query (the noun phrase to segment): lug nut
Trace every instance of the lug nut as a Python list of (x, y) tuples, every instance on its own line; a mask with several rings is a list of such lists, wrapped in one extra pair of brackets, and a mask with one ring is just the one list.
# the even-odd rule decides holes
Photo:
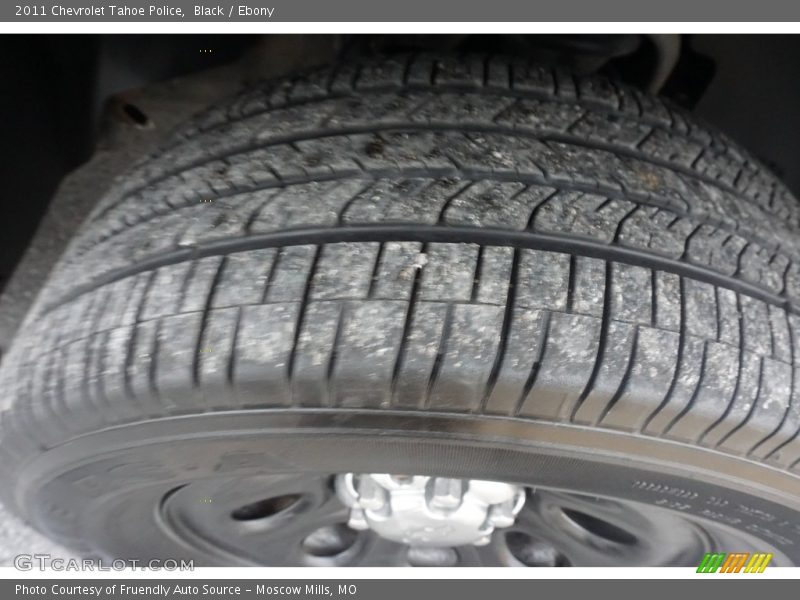
[(489, 517), (489, 521), (494, 527), (501, 528), (509, 527), (515, 523), (515, 516), (513, 512), (515, 500), (509, 500), (491, 507)]
[(461, 504), (463, 487), (460, 480), (445, 478), (434, 478), (432, 484), (432, 494), (429, 505), (432, 508), (445, 510), (457, 508)]
[(357, 501), (363, 509), (368, 510), (377, 511), (384, 507), (386, 500), (386, 491), (381, 487), (370, 477), (363, 477), (359, 480), (358, 489), (359, 496)]
[(354, 506), (350, 512), (349, 518), (347, 523), (349, 527), (355, 530), (363, 531), (369, 529), (369, 524), (367, 521), (363, 510)]

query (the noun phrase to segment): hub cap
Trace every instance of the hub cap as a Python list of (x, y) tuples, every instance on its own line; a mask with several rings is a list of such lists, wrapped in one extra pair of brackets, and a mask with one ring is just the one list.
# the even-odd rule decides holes
[(356, 530), (372, 530), (383, 538), (417, 547), (450, 547), (470, 544), (479, 546), (489, 544), (495, 528), (508, 528), (513, 524), (525, 501), (525, 493), (522, 487), (505, 483), (480, 480), (467, 480), (438, 477), (378, 474), (356, 475), (350, 473), (336, 477), (336, 490), (339, 497), (350, 509), (348, 526)]

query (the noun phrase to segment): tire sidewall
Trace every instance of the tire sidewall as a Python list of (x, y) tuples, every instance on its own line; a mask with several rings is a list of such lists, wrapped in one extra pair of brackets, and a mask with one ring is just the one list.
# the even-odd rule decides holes
[[(198, 565), (243, 564), (234, 555), (215, 548), (187, 545), (166, 531), (159, 506), (170, 493), (192, 482), (246, 478), (285, 473), (329, 475), (346, 472), (395, 472), (508, 481), (536, 487), (576, 492), (655, 506), (762, 541), (777, 552), (775, 564), (800, 563), (800, 512), (791, 500), (798, 479), (755, 463), (661, 440), (618, 434), (604, 449), (598, 446), (597, 430), (509, 419), (352, 413), (329, 411), (249, 411), (238, 414), (212, 414), (141, 423), (112, 429), (77, 439), (42, 455), (22, 470), (15, 500), (27, 517), (49, 535), (67, 541), (83, 540), (85, 548), (102, 556), (127, 559), (182, 558), (195, 560)], [(749, 483), (754, 477), (745, 471), (739, 479), (726, 470), (737, 466), (760, 469), (773, 488), (755, 488)], [(682, 449), (697, 457), (698, 464), (680, 464)], [(712, 457), (726, 467), (714, 473), (707, 471)], [(392, 418), (396, 427), (390, 428), (385, 419)], [(733, 553), (736, 548), (720, 548)]]

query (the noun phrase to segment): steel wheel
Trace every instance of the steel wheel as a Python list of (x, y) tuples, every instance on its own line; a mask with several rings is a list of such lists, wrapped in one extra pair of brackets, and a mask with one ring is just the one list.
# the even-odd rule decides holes
[(336, 475), (278, 475), (244, 480), (206, 481), (175, 489), (164, 498), (159, 509), (161, 526), (172, 536), (233, 563), (280, 566), (520, 566), (543, 567), (580, 566), (697, 566), (705, 553), (735, 548), (745, 551), (765, 551), (764, 544), (718, 524), (684, 516), (664, 508), (570, 492), (525, 487), (525, 499), (512, 525), (494, 530), (487, 545), (449, 545), (445, 542), (419, 546), (386, 539), (370, 528), (359, 530), (348, 525), (351, 510), (335, 491)]

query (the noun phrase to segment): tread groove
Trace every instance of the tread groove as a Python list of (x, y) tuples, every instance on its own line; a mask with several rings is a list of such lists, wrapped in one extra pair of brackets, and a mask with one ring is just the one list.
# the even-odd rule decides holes
[(526, 400), (534, 386), (543, 360), (546, 353), (550, 334), (551, 318), (551, 311), (542, 311), (542, 321), (539, 338), (537, 342), (537, 355), (533, 363), (520, 395), (512, 411), (510, 416), (518, 416)]
[[(793, 403), (795, 399), (795, 386), (797, 385), (795, 363), (795, 344), (796, 342), (793, 330), (787, 318), (786, 324), (789, 337), (790, 365), (790, 384), (787, 405), (785, 412), (776, 428), (769, 434), (751, 448), (747, 453), (748, 456), (752, 455), (759, 447), (766, 443), (782, 429), (787, 421), (793, 408)], [(780, 445), (768, 453), (764, 458), (765, 461), (779, 449), (783, 447), (785, 443), (781, 443)], [(788, 442), (795, 436), (790, 436)], [(773, 348), (773, 354), (775, 354), (774, 346)]]
[(684, 357), (685, 351), (687, 333), (685, 298), (685, 283), (682, 277), (679, 280), (680, 312), (679, 323), (680, 323), (677, 355), (676, 359), (675, 368), (667, 392), (659, 404), (645, 420), (638, 432), (642, 434), (647, 430), (652, 422), (661, 412), (671, 400), (680, 378), (680, 374)]
[(600, 424), (607, 416), (618, 402), (622, 396), (628, 389), (633, 369), (635, 365), (635, 359), (637, 354), (639, 341), (639, 326), (633, 328), (633, 335), (630, 354), (625, 371), (618, 387), (611, 399), (607, 402), (595, 424)]
[[(414, 275), (409, 296), (400, 343), (393, 366), (389, 394), (389, 401), (390, 405), (394, 405), (398, 381), (408, 347), (409, 338), (414, 321), (416, 306), (419, 299), (419, 290), (422, 276), (421, 273), (422, 269), (416, 269)], [(428, 251), (428, 243), (423, 243), (419, 254), (427, 255)]]
[[(737, 319), (739, 343), (739, 364), (736, 379), (731, 397), (722, 415), (704, 430), (697, 439), (696, 443), (701, 444), (707, 435), (719, 425), (725, 421), (732, 411), (740, 390), (741, 384), (742, 373), (744, 369), (744, 359), (745, 347), (744, 332), (741, 319)], [(737, 294), (737, 312), (741, 315), (741, 306), (739, 297)], [(721, 332), (723, 328), (719, 327), (717, 331)]]
[[(739, 229), (731, 226), (721, 219), (692, 213), (683, 205), (679, 207), (675, 203), (651, 194), (640, 194), (633, 190), (621, 191), (616, 187), (599, 183), (589, 184), (552, 177), (546, 173), (540, 174), (518, 172), (488, 171), (460, 166), (450, 158), (453, 167), (422, 168), (400, 167), (367, 169), (360, 161), (354, 160), (359, 169), (334, 171), (322, 174), (287, 177), (271, 182), (262, 182), (247, 189), (251, 193), (317, 182), (331, 182), (357, 178), (369, 178), (376, 180), (383, 178), (450, 178), (456, 176), (464, 182), (471, 183), (478, 181), (511, 182), (555, 188), (555, 193), (541, 202), (534, 210), (529, 222), (531, 229), (538, 210), (559, 192), (573, 191), (600, 194), (612, 199), (636, 203), (640, 206), (650, 206), (676, 214), (676, 221), (681, 217), (693, 219), (695, 227), (709, 225), (721, 230), (740, 234)], [(179, 207), (171, 207), (168, 212), (160, 210), (129, 225), (131, 227), (148, 225), (152, 220), (177, 210), (188, 208), (190, 203)], [(118, 231), (89, 241), (94, 245), (105, 242), (117, 235)], [(214, 195), (214, 200), (224, 200), (240, 194), (219, 192)], [(767, 240), (751, 236), (752, 240), (765, 247), (771, 246)], [(71, 257), (73, 261), (81, 258), (82, 252)], [(88, 242), (81, 240), (84, 245)]]
[[(297, 319), (293, 336), (293, 340), (286, 368), (287, 376), (287, 381), (292, 382), (294, 373), (297, 351), (301, 336), (305, 320), (305, 313), (310, 300), (311, 290), (311, 286), (321, 255), (322, 245), (318, 244), (315, 247), (314, 253), (307, 277), (303, 295), (299, 306)], [(292, 391), (292, 402), (294, 405), (294, 388)]]
[(200, 324), (194, 346), (192, 369), (192, 385), (196, 388), (200, 388), (200, 374), (201, 352), (202, 346), (212, 309), (213, 301), (223, 274), (228, 264), (227, 257), (223, 257), (218, 265), (207, 295), (203, 311), (201, 317)]
[(145, 414), (149, 414), (141, 400), (134, 391), (131, 380), (131, 372), (134, 362), (134, 353), (138, 339), (138, 326), (142, 321), (148, 294), (156, 278), (157, 271), (154, 270), (149, 273), (147, 280), (144, 285), (144, 292), (136, 311), (133, 321), (131, 325), (132, 331), (127, 344), (126, 353), (123, 370), (123, 383), (126, 396), (138, 403), (141, 411)]
[(478, 412), (485, 412), (486, 406), (498, 379), (505, 357), (513, 319), (518, 281), (519, 266), (521, 258), (519, 249), (515, 249), (512, 258), (512, 264), (506, 297), (506, 301), (498, 345), (491, 370), (478, 408)]
[(326, 384), (327, 406), (336, 406), (335, 395), (335, 390), (334, 373), (339, 353), (339, 349), (347, 315), (347, 302), (345, 301), (340, 305), (335, 332), (331, 347), (325, 378)]
[(600, 332), (597, 351), (595, 355), (594, 365), (586, 384), (571, 410), (569, 421), (573, 423), (580, 408), (588, 396), (593, 390), (605, 357), (609, 326), (612, 318), (611, 311), (611, 306), (613, 278), (613, 263), (606, 261), (605, 268), (605, 283), (603, 301), (603, 307)]
[(241, 324), (243, 308), (238, 306), (236, 312), (236, 317), (232, 334), (230, 346), (231, 350), (228, 359), (226, 367), (226, 382), (230, 388), (234, 385), (235, 378), (236, 352)]
[(668, 435), (674, 426), (686, 415), (690, 413), (696, 402), (698, 396), (702, 388), (705, 377), (708, 357), (708, 341), (704, 341), (700, 364), (700, 369), (697, 382), (694, 387), (692, 394), (687, 403), (672, 419), (668, 424), (663, 431), (663, 435)]
[(741, 429), (744, 428), (751, 418), (754, 413), (760, 399), (763, 383), (764, 361), (762, 357), (759, 361), (759, 375), (756, 395), (745, 418), (736, 426), (718, 441), (714, 448), (722, 446), (725, 442)]
[(129, 266), (109, 271), (87, 284), (77, 286), (57, 300), (43, 305), (42, 315), (98, 287), (157, 268), (186, 261), (250, 250), (287, 246), (344, 242), (370, 242), (407, 241), (469, 243), (515, 247), (568, 253), (649, 268), (691, 278), (747, 295), (791, 312), (797, 311), (786, 297), (775, 294), (751, 283), (712, 271), (707, 268), (630, 248), (605, 244), (582, 237), (559, 235), (528, 231), (513, 231), (483, 227), (396, 224), (392, 225), (362, 225), (337, 228), (304, 228), (233, 238), (226, 238), (158, 254)]
[(420, 408), (425, 409), (430, 407), (432, 393), (437, 382), (444, 358), (446, 354), (452, 325), (454, 309), (453, 304), (448, 302), (446, 305), (446, 309), (439, 343), (426, 388), (426, 392), (423, 400), (424, 404)]

